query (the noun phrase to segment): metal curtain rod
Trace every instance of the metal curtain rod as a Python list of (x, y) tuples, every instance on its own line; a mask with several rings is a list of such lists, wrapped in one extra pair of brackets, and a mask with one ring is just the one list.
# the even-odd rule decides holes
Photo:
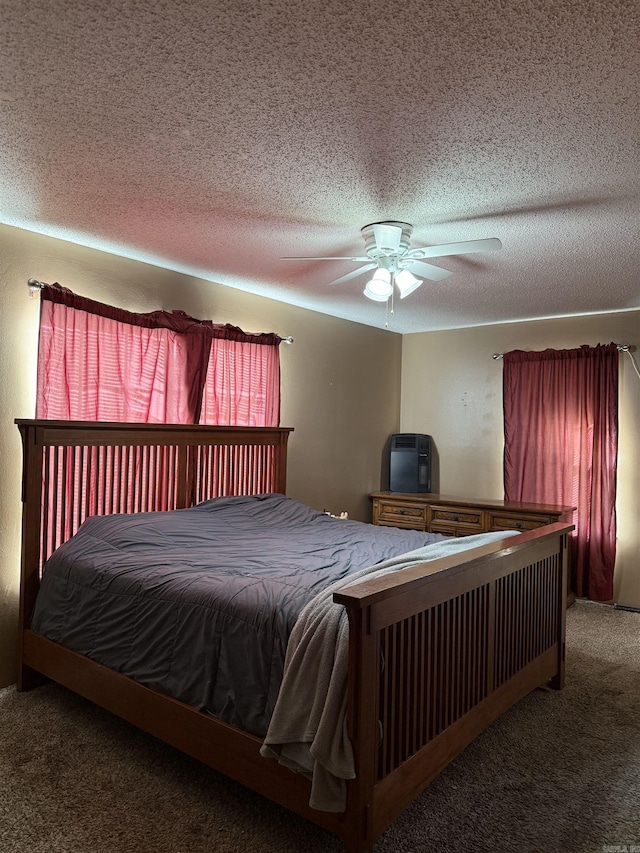
[[(629, 357), (631, 361), (632, 367), (640, 380), (640, 369), (637, 362), (633, 352), (632, 353), (630, 345), (626, 344), (624, 345), (616, 344), (618, 351), (626, 353)], [(495, 360), (502, 359), (504, 354), (500, 353), (494, 353), (491, 357)]]
[[(31, 298), (34, 296), (35, 292), (40, 291), (44, 287), (48, 285), (34, 278), (30, 278), (27, 283)], [(292, 344), (294, 342), (294, 338), (291, 336), (281, 338), (281, 341), (288, 344)]]
[(31, 298), (34, 294), (34, 293), (42, 289), (46, 284), (34, 278), (30, 278), (27, 283)]
[[(630, 353), (630, 345), (622, 345), (616, 344), (618, 351), (626, 352)], [(503, 353), (493, 353), (492, 357), (494, 360), (503, 359)]]

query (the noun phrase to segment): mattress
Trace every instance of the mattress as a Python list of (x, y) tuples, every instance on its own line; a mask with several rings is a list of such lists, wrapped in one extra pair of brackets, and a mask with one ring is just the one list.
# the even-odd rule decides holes
[(362, 569), (439, 540), (442, 536), (333, 518), (281, 494), (212, 499), (187, 510), (92, 517), (47, 560), (32, 622), (33, 631), (116, 670), (153, 689), (179, 699), (259, 737), (265, 736), (281, 683), (288, 638), (302, 608), (325, 587)]

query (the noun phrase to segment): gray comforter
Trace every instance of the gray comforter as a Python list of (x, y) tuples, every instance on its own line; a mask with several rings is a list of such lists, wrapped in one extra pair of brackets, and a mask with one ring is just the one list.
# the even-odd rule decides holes
[(262, 738), (266, 733), (280, 687), (288, 638), (302, 608), (327, 586), (359, 570), (443, 538), (436, 535), (334, 519), (279, 494), (209, 500), (188, 510), (88, 518), (74, 537), (58, 549), (47, 562), (31, 628), (45, 636), (160, 691), (177, 698)]

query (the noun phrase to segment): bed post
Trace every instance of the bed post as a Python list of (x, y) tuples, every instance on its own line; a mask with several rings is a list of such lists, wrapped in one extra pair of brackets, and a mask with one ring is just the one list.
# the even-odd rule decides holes
[(17, 685), (19, 691), (28, 691), (44, 681), (43, 677), (30, 667), (23, 663), (24, 631), (30, 627), (32, 613), (40, 582), (41, 503), (42, 487), (43, 445), (37, 441), (37, 428), (34, 424), (19, 423), (23, 447), (24, 458), (22, 484), (22, 535), (18, 649), (18, 662)]
[(566, 615), (568, 591), (567, 586), (569, 571), (570, 550), (569, 545), (569, 536), (566, 532), (561, 538), (562, 544), (560, 588), (558, 598), (557, 624), (558, 628), (558, 671), (548, 684), (551, 688), (559, 690), (565, 686), (565, 662), (566, 640)]
[(289, 437), (289, 430), (280, 434), (279, 444), (274, 447), (275, 456), (274, 463), (277, 474), (276, 485), (276, 493), (286, 494), (287, 458), (287, 445)]
[(346, 853), (371, 853), (373, 846), (371, 811), (376, 775), (376, 764), (378, 729), (377, 712), (377, 698), (379, 690), (379, 651), (376, 633), (371, 631), (371, 608), (358, 609), (347, 606), (349, 625), (349, 665), (348, 688), (348, 729), (354, 754), (357, 779), (347, 783), (347, 802), (344, 837)]

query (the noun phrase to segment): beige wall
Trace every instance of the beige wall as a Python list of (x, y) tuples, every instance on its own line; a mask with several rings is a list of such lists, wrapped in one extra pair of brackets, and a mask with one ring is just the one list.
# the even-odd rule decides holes
[[(541, 350), (549, 347), (560, 349), (611, 342), (633, 345), (640, 351), (640, 311), (577, 318), (546, 320), (403, 336), (401, 431), (427, 433), (433, 436), (438, 459), (439, 479), (431, 488), (444, 494), (501, 499), (503, 495), (502, 361), (492, 359), (492, 354), (516, 349)], [(614, 578), (614, 599), (620, 603), (640, 608), (640, 381), (628, 356), (620, 354), (618, 498), (617, 503), (618, 535), (616, 568)]]
[(21, 446), (13, 418), (34, 416), (39, 298), (29, 299), (26, 283), (29, 277), (60, 283), (85, 296), (135, 311), (179, 308), (194, 316), (237, 325), (248, 331), (272, 331), (295, 338), (293, 346), (281, 345), (282, 385), (282, 425), (296, 428), (290, 439), (288, 494), (316, 508), (350, 512), (351, 518), (370, 520), (369, 492), (379, 488), (382, 451), (389, 434), (399, 431), (401, 336), (333, 318), (148, 265), (5, 226), (0, 226), (0, 466), (3, 487), (0, 491), (0, 687), (15, 681), (18, 585), (19, 581)]

